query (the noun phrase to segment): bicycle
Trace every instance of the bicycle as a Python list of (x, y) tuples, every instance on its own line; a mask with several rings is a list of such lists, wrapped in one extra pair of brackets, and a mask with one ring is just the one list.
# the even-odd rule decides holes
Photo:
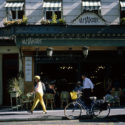
[[(109, 103), (105, 102), (104, 105), (103, 104), (102, 106), (100, 102), (103, 100), (97, 100), (96, 97), (90, 97), (91, 101), (92, 99), (91, 105), (90, 107), (86, 106), (84, 102), (84, 101), (81, 100), (81, 93), (74, 92), (72, 92), (71, 94), (70, 92), (71, 98), (75, 101), (68, 103), (70, 104), (67, 104), (64, 110), (64, 114), (67, 118), (71, 120), (80, 118), (82, 114), (83, 115), (86, 115), (98, 118), (105, 118), (109, 116), (110, 112), (110, 107)], [(74, 93), (74, 95), (72, 94)]]

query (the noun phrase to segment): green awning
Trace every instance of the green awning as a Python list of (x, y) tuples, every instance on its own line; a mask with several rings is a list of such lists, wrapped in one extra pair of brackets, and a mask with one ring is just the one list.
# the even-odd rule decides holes
[(61, 5), (62, 5), (60, 0), (47, 0), (43, 2), (43, 8), (47, 11), (61, 11)]
[(82, 3), (82, 7), (83, 11), (90, 11), (97, 10), (101, 9), (101, 1), (99, 0), (83, 0)]
[(5, 5), (5, 6), (7, 9), (16, 10), (23, 10), (24, 8), (24, 2), (7, 2)]
[(125, 0), (121, 0), (123, 1), (120, 1), (121, 11), (125, 11)]

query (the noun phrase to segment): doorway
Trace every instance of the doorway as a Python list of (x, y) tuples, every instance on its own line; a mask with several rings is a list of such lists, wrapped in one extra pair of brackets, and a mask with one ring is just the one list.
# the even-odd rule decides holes
[(5, 106), (9, 106), (10, 104), (10, 96), (8, 92), (9, 80), (12, 78), (17, 76), (18, 70), (18, 54), (4, 54), (3, 57), (3, 70), (2, 68), (3, 72), (3, 105)]

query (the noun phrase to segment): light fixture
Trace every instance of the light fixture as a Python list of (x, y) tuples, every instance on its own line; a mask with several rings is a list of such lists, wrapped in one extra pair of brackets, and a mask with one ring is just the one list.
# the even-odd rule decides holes
[(84, 46), (82, 49), (83, 54), (85, 58), (88, 56), (88, 47)]
[(48, 47), (47, 50), (47, 56), (51, 57), (53, 54), (53, 48), (52, 47)]

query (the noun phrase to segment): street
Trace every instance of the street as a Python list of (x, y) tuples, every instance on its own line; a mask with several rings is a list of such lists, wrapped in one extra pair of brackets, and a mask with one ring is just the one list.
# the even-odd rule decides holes
[(67, 120), (67, 119), (64, 115), (64, 111), (62, 110), (48, 110), (48, 113), (46, 114), (42, 114), (42, 111), (34, 111), (33, 115), (30, 114), (25, 111), (2, 111), (1, 109), (0, 116), (0, 125), (121, 125), (125, 124), (125, 108), (114, 108), (116, 109), (111, 109), (111, 111), (109, 117), (103, 119), (101, 118), (91, 118), (87, 116), (82, 116), (80, 119), (76, 120)]
[(124, 125), (125, 123), (123, 122), (84, 122), (77, 120), (56, 120), (52, 121), (27, 121), (13, 122), (1, 122), (0, 125)]

